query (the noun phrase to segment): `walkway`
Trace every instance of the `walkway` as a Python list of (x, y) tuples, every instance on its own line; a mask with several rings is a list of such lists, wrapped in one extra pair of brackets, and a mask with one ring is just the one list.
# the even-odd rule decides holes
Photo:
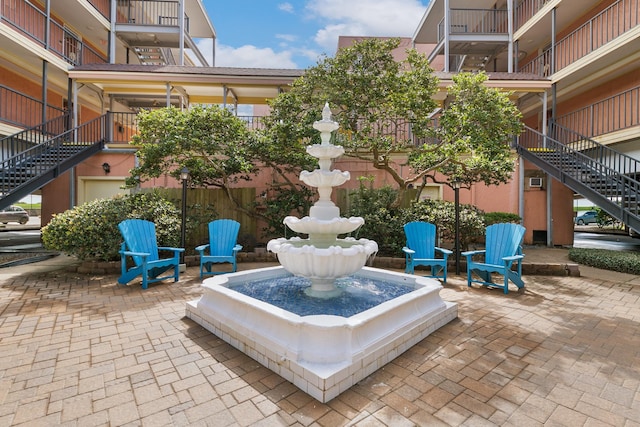
[[(640, 426), (640, 278), (581, 267), (582, 277), (525, 276), (527, 292), (504, 295), (501, 291), (467, 287), (455, 274), (440, 295), (459, 304), (459, 317), (329, 403), (323, 405), (183, 316), (186, 302), (200, 296), (197, 268), (189, 268), (181, 282), (153, 285), (144, 292), (139, 286), (117, 287), (116, 276), (87, 276), (66, 272), (63, 258), (0, 270), (0, 425), (42, 425), (97, 426), (107, 425), (188, 426), (326, 426), (499, 425)], [(531, 255), (556, 259), (561, 254), (545, 252)]]

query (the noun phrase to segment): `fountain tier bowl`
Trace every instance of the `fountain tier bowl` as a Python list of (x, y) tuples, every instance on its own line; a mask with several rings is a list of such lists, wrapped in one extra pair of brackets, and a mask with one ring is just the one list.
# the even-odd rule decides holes
[(282, 266), (239, 272), (207, 279), (203, 282), (203, 295), (197, 300), (187, 303), (186, 315), (203, 327), (281, 376), (321, 402), (327, 402), (386, 364), (442, 326), (457, 317), (457, 305), (442, 300), (438, 294), (442, 288), (439, 282), (433, 279), (367, 267), (362, 268), (357, 274), (365, 277), (412, 286), (413, 291), (348, 318), (329, 315), (299, 316), (229, 289), (236, 284), (252, 281), (291, 276)]

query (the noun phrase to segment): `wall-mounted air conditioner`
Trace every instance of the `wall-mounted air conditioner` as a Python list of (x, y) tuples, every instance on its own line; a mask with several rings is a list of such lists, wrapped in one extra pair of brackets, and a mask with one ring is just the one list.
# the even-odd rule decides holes
[(537, 177), (530, 177), (529, 180), (529, 187), (532, 188), (542, 188), (543, 186), (543, 178)]

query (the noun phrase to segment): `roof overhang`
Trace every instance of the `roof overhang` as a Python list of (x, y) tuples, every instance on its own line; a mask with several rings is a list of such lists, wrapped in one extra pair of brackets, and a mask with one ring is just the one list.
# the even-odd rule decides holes
[(165, 66), (153, 66), (106, 64), (93, 64), (74, 68), (69, 73), (69, 77), (78, 83), (91, 85), (97, 88), (106, 96), (111, 95), (124, 98), (139, 95), (161, 99), (167, 97), (167, 91), (176, 91), (188, 97), (190, 103), (215, 104), (265, 104), (268, 99), (274, 98), (282, 91), (286, 90), (292, 82), (303, 74), (305, 70), (289, 69), (260, 69), (217, 67)]

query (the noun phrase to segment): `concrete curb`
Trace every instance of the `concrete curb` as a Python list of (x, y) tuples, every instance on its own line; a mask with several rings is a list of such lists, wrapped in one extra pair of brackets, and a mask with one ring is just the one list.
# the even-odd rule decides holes
[[(580, 277), (579, 264), (559, 263), (533, 263), (523, 262), (523, 275), (564, 276)], [(76, 272), (82, 274), (120, 274), (120, 261), (107, 262), (101, 261), (80, 261), (67, 267), (67, 271)], [(239, 253), (237, 259), (237, 263), (278, 263), (277, 258), (275, 254), (269, 253)], [(378, 256), (368, 265), (373, 267), (386, 269), (401, 270), (405, 269), (405, 258), (383, 257)], [(198, 256), (185, 256), (185, 262), (188, 267), (198, 267), (199, 263)], [(461, 259), (460, 266), (460, 271), (464, 274), (466, 271), (466, 262)], [(448, 267), (450, 273), (454, 270), (455, 264), (451, 261)], [(420, 267), (417, 270), (419, 275)]]

